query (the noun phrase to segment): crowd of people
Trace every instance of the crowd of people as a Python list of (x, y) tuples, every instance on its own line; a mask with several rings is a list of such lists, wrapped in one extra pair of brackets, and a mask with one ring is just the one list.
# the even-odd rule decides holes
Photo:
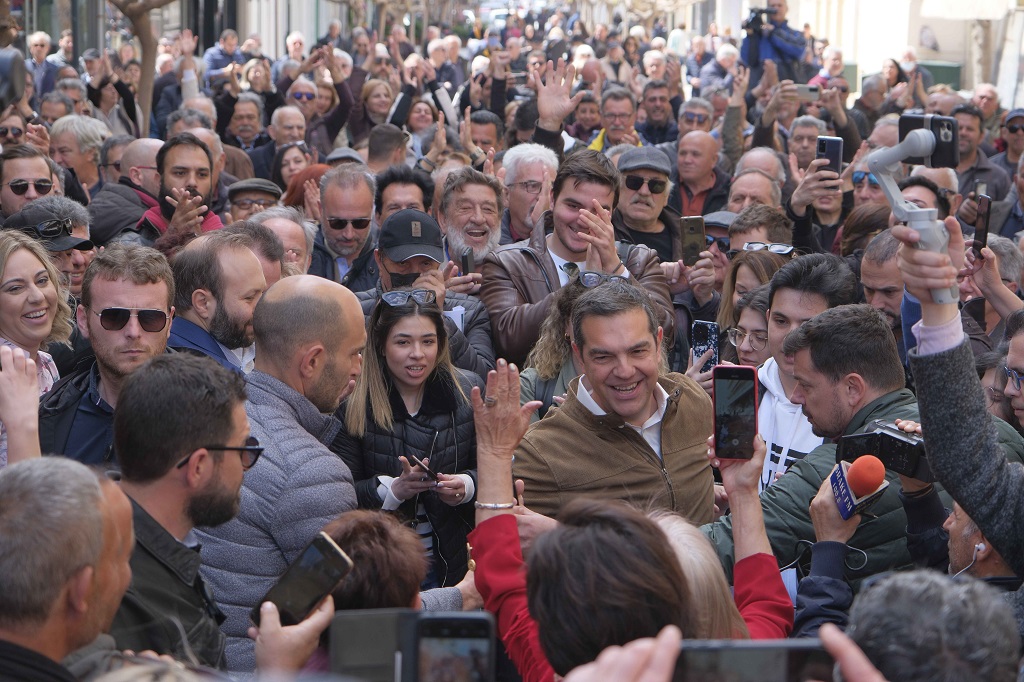
[[(1023, 552), (1016, 522), (1024, 484), (1024, 254), (1024, 109), (1004, 110), (993, 85), (979, 84), (968, 98), (937, 82), (910, 49), (864, 80), (853, 104), (840, 48), (789, 25), (786, 0), (772, 0), (740, 37), (619, 23), (589, 27), (568, 11), (509, 18), (504, 28), (475, 26), (471, 41), (435, 25), (414, 46), (398, 24), (386, 36), (334, 22), (315, 44), (293, 31), (276, 61), (264, 54), (260, 38), (227, 30), (202, 55), (190, 31), (161, 38), (152, 101), (139, 105), (140, 63), (130, 44), (117, 51), (86, 50), (76, 65), (71, 33), (27, 35), (26, 93), (0, 116), (0, 680), (190, 679), (195, 674), (301, 677), (330, 671), (327, 629), (336, 610), (383, 608), (491, 612), (502, 644), (501, 680), (669, 680), (681, 639), (821, 639), (849, 681), (1015, 680), (1024, 630)], [(895, 217), (867, 157), (897, 143), (903, 113), (950, 115), (959, 130), (959, 166), (948, 168), (902, 165), (895, 174), (903, 200), (936, 211), (950, 235), (948, 253), (913, 248), (919, 236)], [(869, 512), (842, 519), (831, 483), (839, 438), (872, 429), (878, 419), (923, 436), (933, 482), (887, 471), (888, 486)], [(750, 461), (715, 457), (712, 352), (694, 352), (693, 323), (716, 323), (719, 362), (758, 367), (757, 432)], [(275, 605), (260, 600), (322, 530), (355, 560), (354, 572), (302, 622), (283, 626)], [(816, 153), (823, 135), (843, 140), (841, 173)], [(983, 193), (992, 199), (987, 243), (972, 242)], [(683, 232), (702, 216), (705, 241), (691, 259)], [(958, 286), (960, 302), (935, 304), (930, 290)], [(804, 83), (818, 85), (819, 99), (802, 97)]]

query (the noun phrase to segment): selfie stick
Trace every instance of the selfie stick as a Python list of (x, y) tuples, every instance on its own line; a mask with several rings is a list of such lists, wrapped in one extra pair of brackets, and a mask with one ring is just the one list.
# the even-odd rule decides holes
[[(912, 157), (930, 157), (935, 148), (936, 142), (934, 134), (930, 130), (918, 129), (909, 132), (903, 141), (894, 147), (878, 149), (867, 157), (868, 168), (880, 184), (896, 218), (918, 232), (920, 239), (914, 246), (919, 249), (940, 253), (946, 252), (950, 236), (942, 221), (937, 220), (937, 209), (919, 207), (903, 197), (893, 176), (905, 159)], [(949, 288), (931, 290), (932, 299), (935, 303), (944, 304), (959, 302), (959, 289), (955, 285)]]

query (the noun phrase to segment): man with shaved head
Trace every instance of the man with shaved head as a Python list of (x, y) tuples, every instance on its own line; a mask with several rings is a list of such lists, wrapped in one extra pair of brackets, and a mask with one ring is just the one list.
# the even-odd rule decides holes
[(723, 209), (728, 199), (729, 185), (729, 177), (716, 167), (718, 156), (718, 143), (708, 132), (694, 130), (686, 134), (680, 138), (677, 151), (678, 167), (678, 193), (670, 199), (670, 204), (684, 216), (706, 215)]
[[(158, 204), (157, 196), (160, 188), (160, 177), (156, 167), (156, 156), (163, 144), (162, 140), (143, 138), (132, 142), (126, 147), (121, 158), (121, 177), (117, 183), (107, 183), (92, 199), (88, 208), (90, 215), (90, 238), (99, 247), (113, 241), (138, 241), (139, 233), (135, 231), (144, 213)], [(160, 235), (152, 235), (152, 240)]]
[(243, 480), (241, 512), (233, 521), (196, 533), (203, 548), (202, 574), (227, 618), (221, 627), (228, 639), (226, 653), (229, 670), (252, 671), (255, 667), (253, 643), (247, 636), (249, 613), (327, 522), (358, 506), (351, 472), (328, 447), (343, 426), (330, 415), (351, 391), (362, 367), (361, 355), (366, 336), (362, 311), (354, 295), (340, 284), (315, 276), (301, 275), (282, 279), (268, 290), (256, 307), (252, 322), (259, 351), (254, 371), (248, 375), (246, 410), (252, 433), (265, 448), (259, 465), (248, 472)]

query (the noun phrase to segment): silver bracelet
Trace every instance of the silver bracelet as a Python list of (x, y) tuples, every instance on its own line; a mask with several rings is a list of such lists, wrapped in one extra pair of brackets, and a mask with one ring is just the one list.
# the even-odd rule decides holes
[(494, 510), (500, 510), (511, 509), (515, 506), (515, 502), (503, 503), (482, 503), (478, 501), (474, 503), (475, 509)]

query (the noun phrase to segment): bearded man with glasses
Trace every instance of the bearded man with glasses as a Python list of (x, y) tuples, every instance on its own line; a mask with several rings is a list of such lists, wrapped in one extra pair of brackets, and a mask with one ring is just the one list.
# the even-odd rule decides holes
[(113, 465), (113, 419), (123, 381), (146, 361), (165, 352), (173, 314), (174, 279), (169, 264), (163, 255), (153, 249), (134, 245), (115, 244), (99, 252), (86, 271), (76, 317), (79, 330), (92, 344), (95, 360), (59, 381), (46, 396), (40, 407), (40, 440), (42, 452), (63, 455), (87, 464)]

